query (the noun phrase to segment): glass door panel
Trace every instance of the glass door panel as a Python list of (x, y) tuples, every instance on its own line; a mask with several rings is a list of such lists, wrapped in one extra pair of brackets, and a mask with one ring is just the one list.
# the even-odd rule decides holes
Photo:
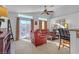
[(26, 39), (30, 38), (31, 25), (31, 21), (24, 20), (20, 20), (20, 26), (19, 24), (20, 28), (20, 37), (19, 35), (20, 39)]

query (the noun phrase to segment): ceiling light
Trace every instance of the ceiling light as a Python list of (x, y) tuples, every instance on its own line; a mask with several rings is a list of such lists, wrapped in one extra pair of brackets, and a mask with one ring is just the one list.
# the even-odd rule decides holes
[(31, 18), (32, 20), (33, 16), (31, 16), (21, 14), (18, 14), (18, 17), (29, 18)]
[(47, 21), (47, 19), (45, 18), (39, 18), (39, 20), (42, 20)]

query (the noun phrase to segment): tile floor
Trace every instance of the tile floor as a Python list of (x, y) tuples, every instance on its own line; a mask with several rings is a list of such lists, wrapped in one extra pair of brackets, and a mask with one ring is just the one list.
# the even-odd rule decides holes
[[(26, 39), (23, 41), (21, 40), (17, 41), (16, 41), (12, 44), (16, 47), (12, 48), (12, 49), (16, 49), (15, 50), (15, 54), (69, 54), (69, 48), (61, 48), (59, 51), (58, 48), (58, 44), (59, 46), (58, 40), (51, 41), (47, 40), (47, 44), (39, 45), (41, 46), (36, 47), (32, 44), (30, 40)], [(16, 45), (14, 45), (14, 44), (15, 44)], [(14, 51), (14, 50), (13, 50), (13, 51)]]

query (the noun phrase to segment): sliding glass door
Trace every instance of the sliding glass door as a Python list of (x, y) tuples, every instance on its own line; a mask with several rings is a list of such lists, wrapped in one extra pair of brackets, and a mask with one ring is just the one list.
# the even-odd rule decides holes
[(31, 21), (25, 20), (20, 20), (19, 29), (20, 27), (19, 32), (20, 32), (19, 39), (23, 40), (30, 39), (30, 35), (31, 27)]

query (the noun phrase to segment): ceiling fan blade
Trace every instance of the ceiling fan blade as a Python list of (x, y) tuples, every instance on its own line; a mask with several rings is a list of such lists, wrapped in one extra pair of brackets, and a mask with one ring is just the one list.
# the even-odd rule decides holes
[(55, 12), (53, 11), (47, 11), (50, 12)]
[(49, 15), (48, 11), (46, 14)]
[(47, 13), (45, 12), (40, 14), (43, 15), (49, 15), (48, 11)]
[(49, 12), (55, 12), (53, 11), (48, 11), (46, 7), (47, 7), (45, 4), (44, 8), (45, 6), (45, 9), (42, 14), (41, 12), (41, 14), (51, 15), (50, 14)]
[(45, 13), (41, 13), (41, 15), (43, 14)]

